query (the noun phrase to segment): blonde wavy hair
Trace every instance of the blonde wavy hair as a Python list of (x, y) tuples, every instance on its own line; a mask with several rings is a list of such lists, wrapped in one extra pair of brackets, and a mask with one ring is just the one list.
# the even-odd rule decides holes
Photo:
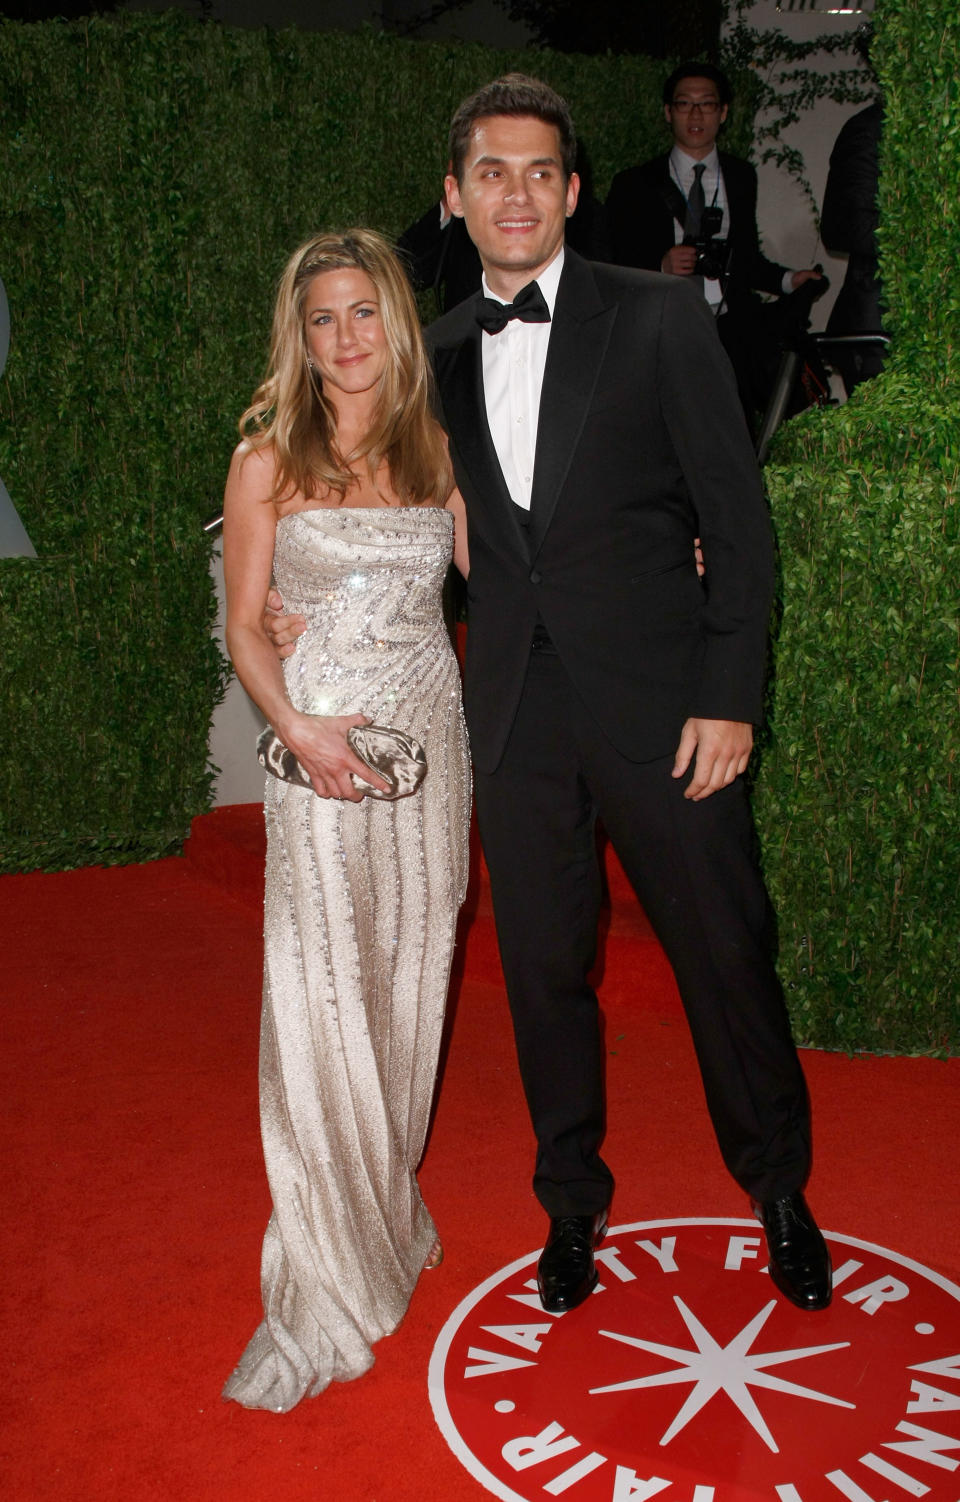
[[(411, 287), (393, 249), (381, 235), (363, 228), (314, 236), (293, 254), (281, 278), (275, 305), (268, 372), (239, 423), (241, 437), (255, 450), (272, 444), (275, 461), (273, 502), (298, 492), (309, 498), (329, 490), (339, 494), (341, 504), (355, 477), (349, 465), (365, 460), (372, 480), (385, 459), (393, 487), (403, 504), (444, 503), (454, 485), (444, 434), (430, 409), (431, 375)], [(324, 393), (319, 375), (309, 367), (305, 332), (304, 305), (308, 286), (317, 275), (330, 271), (355, 268), (367, 274), (376, 289), (389, 357), (379, 383), (370, 429), (356, 449), (344, 455), (336, 447), (336, 412)]]

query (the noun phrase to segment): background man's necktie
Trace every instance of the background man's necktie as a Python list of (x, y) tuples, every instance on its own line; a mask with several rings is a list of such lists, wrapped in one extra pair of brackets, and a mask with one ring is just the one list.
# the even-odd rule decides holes
[(687, 208), (684, 226), (685, 239), (694, 239), (699, 235), (705, 204), (705, 198), (702, 180), (706, 165), (698, 162), (694, 168), (694, 180), (687, 199)]

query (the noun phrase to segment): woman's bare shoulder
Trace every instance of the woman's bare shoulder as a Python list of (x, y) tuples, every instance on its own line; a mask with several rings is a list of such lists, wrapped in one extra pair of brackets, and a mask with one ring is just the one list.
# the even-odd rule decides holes
[(273, 498), (276, 464), (273, 445), (256, 446), (243, 439), (235, 448), (231, 460), (227, 483), (228, 492), (244, 500), (267, 500)]
[(256, 445), (247, 439), (242, 439), (237, 445), (232, 455), (231, 466), (237, 473), (245, 471), (260, 478), (273, 476), (276, 464), (273, 443)]

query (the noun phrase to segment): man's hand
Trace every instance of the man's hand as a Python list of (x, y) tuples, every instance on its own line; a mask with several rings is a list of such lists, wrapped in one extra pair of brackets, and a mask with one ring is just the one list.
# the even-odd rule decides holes
[(822, 272), (814, 268), (809, 268), (800, 270), (794, 272), (791, 279), (792, 290), (796, 291), (800, 287), (810, 280), (822, 280), (823, 276)]
[(753, 744), (753, 726), (748, 723), (722, 720), (691, 718), (684, 723), (671, 775), (675, 778), (684, 776), (695, 754), (694, 773), (683, 797), (698, 802), (731, 783), (746, 769)]
[(699, 252), (696, 246), (680, 244), (672, 247), (664, 254), (661, 263), (661, 269), (663, 273), (687, 276), (693, 274)]
[(280, 658), (288, 657), (295, 651), (296, 640), (306, 630), (306, 619), (301, 615), (287, 615), (283, 613), (283, 601), (278, 591), (271, 589), (268, 593), (263, 618), (263, 629)]

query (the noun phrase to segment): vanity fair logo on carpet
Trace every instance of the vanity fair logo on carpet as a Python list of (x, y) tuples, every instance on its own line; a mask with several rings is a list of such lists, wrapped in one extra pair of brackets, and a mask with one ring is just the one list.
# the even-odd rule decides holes
[(490, 1277), (455, 1309), (436, 1343), (429, 1371), (434, 1415), (448, 1443), (472, 1476), (495, 1496), (514, 1502), (647, 1502), (889, 1502), (908, 1497), (960, 1502), (960, 1288), (913, 1260), (848, 1236), (827, 1234), (835, 1270), (833, 1303), (826, 1312), (802, 1313), (779, 1296), (768, 1277), (763, 1233), (753, 1220), (686, 1219), (635, 1223), (612, 1228), (597, 1255), (601, 1285), (580, 1309), (552, 1316), (541, 1308), (535, 1282), (537, 1252), (523, 1257)]

